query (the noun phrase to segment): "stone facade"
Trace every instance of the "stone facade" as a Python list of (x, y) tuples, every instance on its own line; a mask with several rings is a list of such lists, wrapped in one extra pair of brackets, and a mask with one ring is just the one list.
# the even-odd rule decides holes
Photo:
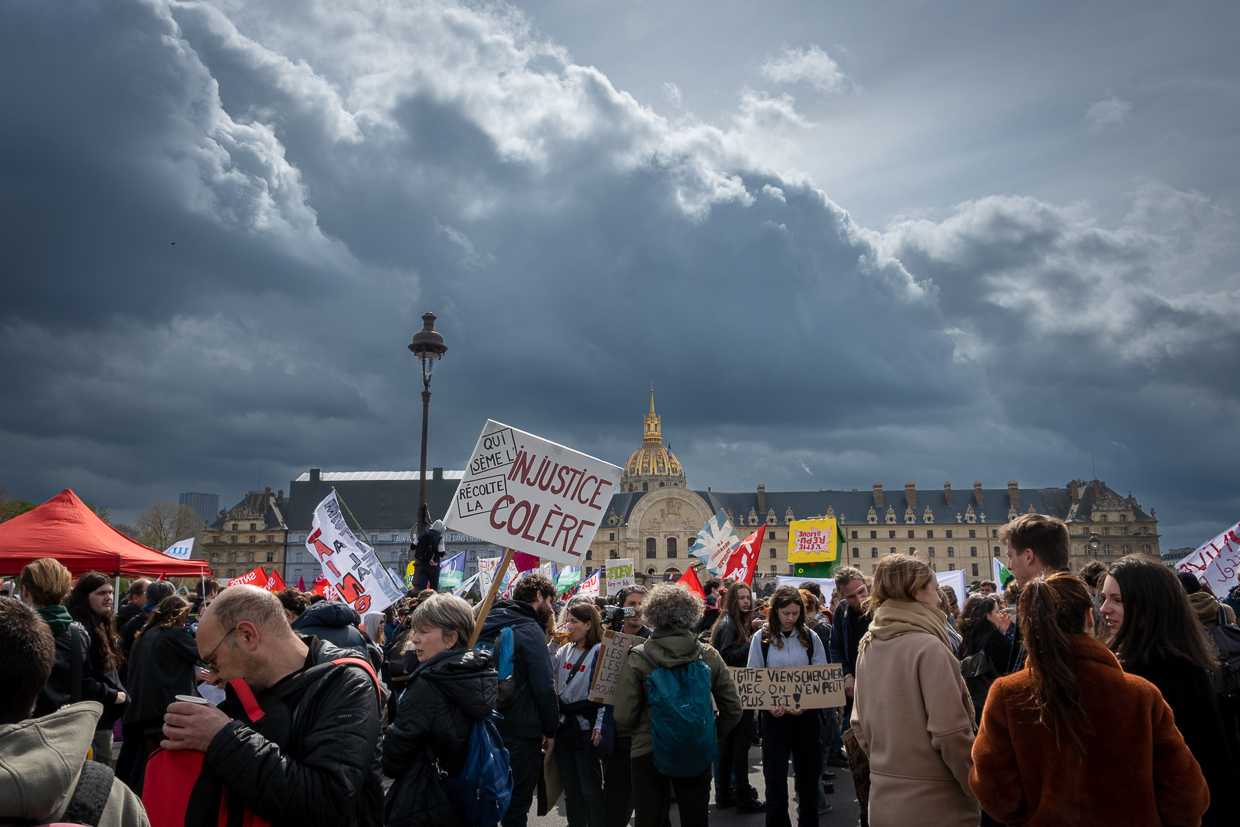
[(288, 529), (287, 525), (288, 503), (282, 489), (274, 495), (268, 486), (264, 492), (248, 492), (243, 500), (230, 509), (221, 512), (203, 533), (193, 552), (193, 558), (207, 560), (215, 576), (221, 583), (247, 573), (260, 565), (269, 572), (273, 569), (283, 571)]

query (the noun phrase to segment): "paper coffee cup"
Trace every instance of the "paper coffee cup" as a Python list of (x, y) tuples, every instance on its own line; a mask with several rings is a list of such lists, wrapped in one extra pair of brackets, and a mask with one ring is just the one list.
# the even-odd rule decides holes
[(183, 695), (179, 694), (175, 696), (177, 701), (189, 703), (209, 705), (209, 701), (202, 697), (194, 695)]

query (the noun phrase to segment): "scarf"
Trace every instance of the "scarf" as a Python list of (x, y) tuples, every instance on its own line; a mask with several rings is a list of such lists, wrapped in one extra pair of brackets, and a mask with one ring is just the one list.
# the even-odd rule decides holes
[(37, 609), (38, 613), (51, 629), (53, 636), (57, 636), (64, 632), (72, 624), (72, 618), (67, 608), (62, 605), (55, 605)]

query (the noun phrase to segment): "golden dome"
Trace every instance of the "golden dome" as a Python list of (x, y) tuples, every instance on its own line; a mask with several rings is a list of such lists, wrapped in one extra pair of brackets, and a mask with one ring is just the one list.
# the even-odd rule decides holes
[(684, 471), (677, 458), (663, 445), (660, 424), (660, 417), (655, 413), (653, 392), (652, 388), (651, 392), (650, 409), (644, 420), (645, 425), (642, 446), (630, 456), (626, 463), (621, 485), (621, 491), (637, 490), (636, 482), (655, 482), (665, 486), (668, 482), (677, 487), (684, 487)]

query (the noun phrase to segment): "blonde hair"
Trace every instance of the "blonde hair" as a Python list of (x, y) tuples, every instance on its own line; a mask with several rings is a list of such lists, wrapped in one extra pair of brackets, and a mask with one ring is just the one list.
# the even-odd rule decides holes
[(917, 595), (935, 576), (928, 565), (915, 557), (898, 554), (894, 554), (883, 558), (879, 563), (873, 575), (870, 595), (865, 604), (865, 611), (870, 614), (888, 600), (905, 601), (914, 601)]
[(72, 578), (68, 568), (53, 558), (41, 558), (23, 567), (20, 574), (20, 586), (27, 589), (31, 598), (38, 607), (60, 605), (71, 590)]

